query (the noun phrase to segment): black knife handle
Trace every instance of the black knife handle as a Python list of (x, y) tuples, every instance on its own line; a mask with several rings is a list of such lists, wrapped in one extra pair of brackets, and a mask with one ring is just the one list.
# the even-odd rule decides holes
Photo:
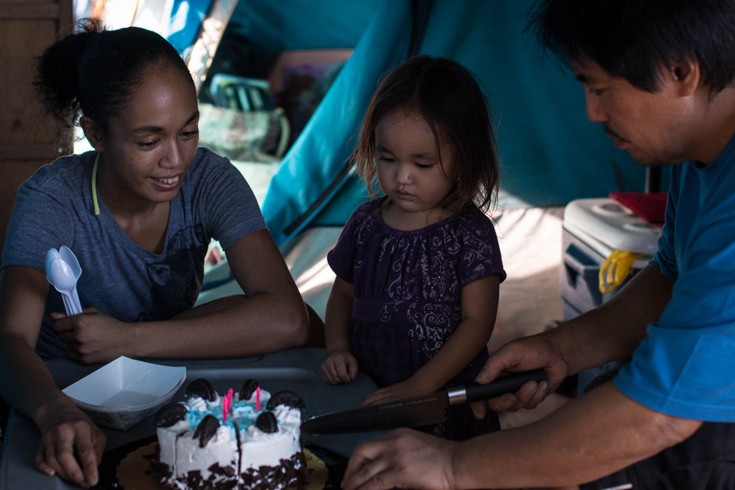
[(514, 393), (524, 384), (529, 381), (541, 382), (547, 379), (545, 370), (540, 369), (518, 373), (514, 373), (503, 376), (488, 384), (471, 384), (466, 387), (466, 396), (465, 400), (458, 400), (454, 403), (450, 395), (450, 404), (458, 403), (462, 401), (472, 402), (473, 401), (487, 400), (508, 393)]

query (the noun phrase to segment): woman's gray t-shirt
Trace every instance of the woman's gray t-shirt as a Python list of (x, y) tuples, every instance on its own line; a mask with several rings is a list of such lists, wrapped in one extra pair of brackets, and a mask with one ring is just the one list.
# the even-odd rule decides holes
[[(156, 321), (169, 318), (193, 306), (202, 286), (204, 258), (211, 240), (217, 239), (225, 250), (242, 237), (266, 226), (254, 194), (240, 172), (228, 160), (200, 147), (170, 208), (169, 221), (162, 253), (158, 254), (145, 250), (128, 237), (101, 200), (99, 217), (94, 214), (91, 179), (95, 153), (65, 156), (41, 168), (20, 187), (7, 230), (2, 259), (2, 268), (13, 265), (30, 267), (45, 273), (45, 258), (49, 249), (67, 245), (77, 255), (83, 271), (77, 286), (82, 307), (93, 307), (124, 322)], [(36, 349), (43, 359), (66, 356), (66, 349), (51, 327), (50, 312), (64, 312), (61, 295), (50, 286), (43, 321)]]

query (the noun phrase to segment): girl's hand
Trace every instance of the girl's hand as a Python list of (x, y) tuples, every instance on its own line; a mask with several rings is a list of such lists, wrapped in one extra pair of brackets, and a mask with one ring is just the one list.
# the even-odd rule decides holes
[(104, 314), (93, 308), (86, 309), (80, 314), (68, 317), (61, 313), (52, 313), (51, 317), (54, 321), (53, 327), (62, 341), (66, 344), (69, 358), (77, 362), (85, 364), (109, 362), (122, 355), (135, 356), (134, 348), (130, 342), (131, 334), (135, 331), (131, 325), (126, 325), (112, 317)]
[(357, 359), (349, 351), (343, 350), (339, 350), (331, 353), (322, 364), (320, 368), (320, 374), (325, 381), (330, 384), (338, 384), (350, 382), (356, 377), (358, 369)]
[(65, 400), (60, 403), (43, 411), (49, 415), (40, 419), (39, 426), (42, 434), (40, 444), (35, 458), (35, 462), (40, 471), (49, 476), (57, 475), (63, 479), (85, 487), (92, 487), (98, 483), (99, 476), (97, 468), (101, 461), (106, 439), (104, 432), (98, 427), (69, 400)]
[(387, 387), (379, 389), (366, 397), (362, 404), (363, 406), (389, 402), (391, 401), (409, 398), (427, 394), (433, 391), (423, 387), (409, 379)]

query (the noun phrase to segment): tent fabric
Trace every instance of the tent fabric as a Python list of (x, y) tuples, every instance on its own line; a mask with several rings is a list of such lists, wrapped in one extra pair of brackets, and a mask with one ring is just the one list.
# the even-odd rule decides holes
[[(342, 69), (319, 106), (283, 160), (282, 165), (271, 181), (262, 209), (272, 235), (279, 245), (305, 228), (311, 221), (352, 178), (347, 164), (364, 111), (381, 75), (404, 60), (408, 53), (412, 23), (410, 2), (386, 0), (372, 20), (350, 58)], [(353, 206), (353, 201), (339, 207), (349, 215)]]
[[(582, 88), (567, 69), (545, 54), (525, 25), (535, 0), (323, 0), (316, 2), (305, 0), (239, 0), (227, 29), (248, 41), (253, 49), (272, 53), (291, 49), (354, 48), (354, 52), (282, 162), (281, 167), (272, 180), (262, 208), (272, 234), (279, 246), (309, 226), (343, 224), (353, 209), (367, 198), (363, 184), (347, 169), (348, 161), (366, 105), (381, 76), (406, 58), (412, 43), (414, 12), (428, 12), (417, 53), (454, 58), (473, 72), (491, 105), (501, 159), (501, 207), (513, 205), (548, 206), (564, 204), (574, 199), (605, 196), (612, 192), (643, 191), (646, 170), (632, 161), (626, 152), (615, 149), (600, 126), (586, 121)], [(169, 38), (182, 53), (192, 43), (212, 0), (174, 0)]]
[[(299, 50), (353, 48), (357, 44), (374, 13), (383, 0), (239, 0), (227, 28), (229, 32), (247, 40), (254, 49), (262, 53), (277, 53), (288, 50)], [(394, 4), (403, 3), (408, 0), (401, 0)]]
[(605, 196), (608, 192), (624, 188), (641, 190), (644, 183), (644, 169), (632, 161), (626, 152), (615, 149), (600, 125), (591, 124), (586, 117), (582, 87), (568, 70), (557, 61), (546, 56), (531, 32), (526, 29), (528, 14), (534, 3), (528, 0), (459, 2), (444, 0), (435, 2), (422, 50), (426, 54), (453, 58), (471, 70), (481, 83), (492, 108), (502, 160), (501, 184), (507, 193), (534, 205), (548, 205), (564, 203), (580, 197)]
[[(419, 53), (450, 57), (467, 67), (477, 78), (492, 108), (502, 163), (501, 186), (509, 202), (538, 206), (560, 205), (576, 198), (604, 196), (613, 191), (642, 191), (645, 180), (645, 170), (633, 162), (627, 154), (614, 148), (601, 127), (586, 120), (582, 88), (559, 62), (546, 56), (526, 27), (528, 13), (533, 0), (433, 0)], [(353, 209), (367, 198), (363, 184), (345, 169), (366, 105), (382, 74), (405, 59), (410, 35), (411, 2), (386, 0), (381, 5), (334, 84), (285, 158), (282, 166), (274, 177), (263, 205), (263, 211), (270, 230), (279, 244), (308, 226), (343, 224)]]
[(183, 53), (193, 45), (204, 21), (214, 1), (215, 0), (174, 0), (171, 7), (171, 11), (168, 28), (167, 39), (177, 50), (178, 52)]
[[(352, 49), (358, 42), (382, 0), (236, 0), (231, 18), (226, 28), (227, 34), (246, 41), (250, 47), (262, 55), (270, 55), (289, 50), (336, 49), (343, 48)], [(172, 0), (169, 24), (165, 29), (168, 39), (180, 53), (186, 52), (194, 43), (204, 20), (214, 4), (214, 0)]]

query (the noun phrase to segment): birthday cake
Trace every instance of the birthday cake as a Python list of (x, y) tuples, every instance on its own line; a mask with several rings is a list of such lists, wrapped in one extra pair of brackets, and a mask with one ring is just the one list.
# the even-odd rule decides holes
[(305, 407), (303, 401), (296, 393), (281, 391), (273, 394), (261, 388), (256, 380), (247, 379), (238, 393), (218, 394), (207, 379), (200, 378), (192, 382), (186, 389), (185, 400), (164, 405), (157, 414), (155, 420), (159, 450), (154, 466), (164, 485), (174, 489), (282, 489), (304, 482), (306, 467), (300, 441), (301, 410)]

